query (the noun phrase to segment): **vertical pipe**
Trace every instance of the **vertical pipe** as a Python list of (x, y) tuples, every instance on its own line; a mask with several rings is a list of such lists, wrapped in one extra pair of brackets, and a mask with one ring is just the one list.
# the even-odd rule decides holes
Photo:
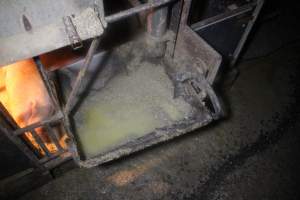
[[(149, 13), (147, 19), (147, 30), (149, 37), (148, 43), (149, 45), (149, 53), (154, 57), (163, 57), (165, 53), (166, 47), (166, 42), (164, 41), (164, 37), (167, 31), (168, 23), (168, 17), (169, 7), (167, 6), (163, 6), (156, 8), (152, 8)], [(157, 0), (149, 0), (149, 3), (153, 3)]]
[(153, 8), (148, 15), (147, 20), (147, 30), (150, 35), (151, 36), (155, 38), (162, 38), (165, 34), (167, 30), (167, 21), (168, 11), (168, 7), (163, 7), (159, 8)]

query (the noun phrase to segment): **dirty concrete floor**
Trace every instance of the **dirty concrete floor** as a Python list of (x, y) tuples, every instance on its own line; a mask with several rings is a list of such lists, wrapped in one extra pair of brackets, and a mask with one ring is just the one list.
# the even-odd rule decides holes
[(120, 160), (90, 169), (74, 169), (60, 176), (53, 181), (42, 187), (23, 196), (21, 200), (28, 199), (32, 200), (49, 199), (61, 200), (128, 199), (134, 200), (159, 199), (299, 199), (300, 159), (300, 131), (298, 97), (300, 93), (298, 76), (300, 67), (300, 45), (293, 44), (262, 58), (253, 59), (243, 62), (239, 65), (241, 73), (233, 87), (226, 90), (222, 96), (228, 109), (228, 117), (195, 132)]

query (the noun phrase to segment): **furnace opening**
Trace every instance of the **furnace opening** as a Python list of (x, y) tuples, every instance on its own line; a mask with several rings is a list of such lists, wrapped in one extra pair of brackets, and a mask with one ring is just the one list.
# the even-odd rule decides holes
[[(18, 128), (24, 128), (43, 121), (46, 120), (56, 113), (53, 104), (46, 88), (34, 59), (25, 59), (0, 68), (0, 101), (12, 118)], [(64, 141), (66, 139), (66, 135), (59, 126), (52, 127), (48, 126), (41, 126), (25, 132), (20, 137), (32, 148), (41, 156), (48, 154), (54, 154), (62, 149), (66, 149), (66, 145)]]

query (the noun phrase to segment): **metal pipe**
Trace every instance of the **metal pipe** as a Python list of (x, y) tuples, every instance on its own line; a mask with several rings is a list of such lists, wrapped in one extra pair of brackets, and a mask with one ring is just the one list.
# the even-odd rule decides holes
[[(156, 58), (164, 56), (166, 48), (166, 42), (164, 41), (164, 37), (167, 31), (168, 21), (168, 13), (169, 7), (167, 6), (163, 6), (165, 7), (153, 8), (152, 8), (147, 17), (147, 23), (148, 41), (147, 39), (149, 55)], [(149, 0), (150, 2), (154, 2), (156, 0)]]
[[(163, 7), (161, 8), (152, 8), (150, 13), (148, 14), (147, 21), (147, 30), (150, 35), (151, 36), (155, 38), (162, 38), (165, 34), (167, 30), (167, 25), (168, 11), (168, 7)], [(154, 0), (149, 0), (152, 1)]]
[(87, 70), (89, 67), (93, 57), (98, 47), (100, 42), (100, 37), (93, 39), (89, 49), (83, 66), (79, 72), (77, 77), (73, 88), (69, 96), (64, 110), (65, 114), (69, 114), (76, 103), (77, 99), (77, 96), (81, 88), (82, 84), (82, 82), (86, 74)]
[(33, 124), (25, 127), (24, 128), (20, 128), (15, 131), (14, 130), (14, 135), (16, 135), (17, 136), (22, 134), (26, 132), (30, 132), (32, 130), (36, 128), (41, 127), (45, 125), (58, 122), (63, 119), (63, 115), (60, 111), (59, 113), (55, 115), (50, 118)]
[[(138, 16), (139, 22), (142, 26), (143, 22), (147, 21), (146, 20), (146, 13), (144, 12), (138, 13), (139, 17)], [(133, 6), (135, 6), (133, 7), (139, 6), (143, 4), (140, 0), (129, 0), (129, 3)]]
[(131, 16), (139, 13), (140, 12), (151, 9), (152, 8), (156, 8), (167, 4), (176, 0), (154, 0), (151, 2), (145, 3), (130, 9), (105, 17), (105, 19), (108, 23), (112, 23), (117, 21)]

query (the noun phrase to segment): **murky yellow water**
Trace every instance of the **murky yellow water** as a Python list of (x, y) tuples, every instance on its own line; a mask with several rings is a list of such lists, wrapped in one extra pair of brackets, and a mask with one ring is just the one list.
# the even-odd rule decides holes
[(163, 66), (157, 66), (147, 63), (143, 63), (143, 65), (135, 71), (118, 75), (111, 80), (108, 84), (101, 92), (95, 93), (88, 97), (83, 104), (77, 116), (80, 116), (80, 122), (78, 126), (78, 132), (80, 141), (86, 156), (91, 157), (104, 152), (118, 145), (123, 144), (130, 140), (147, 134), (154, 131), (156, 128), (160, 128), (174, 123), (187, 117), (191, 111), (191, 106), (181, 99), (173, 99), (173, 93), (174, 87), (164, 71)]

